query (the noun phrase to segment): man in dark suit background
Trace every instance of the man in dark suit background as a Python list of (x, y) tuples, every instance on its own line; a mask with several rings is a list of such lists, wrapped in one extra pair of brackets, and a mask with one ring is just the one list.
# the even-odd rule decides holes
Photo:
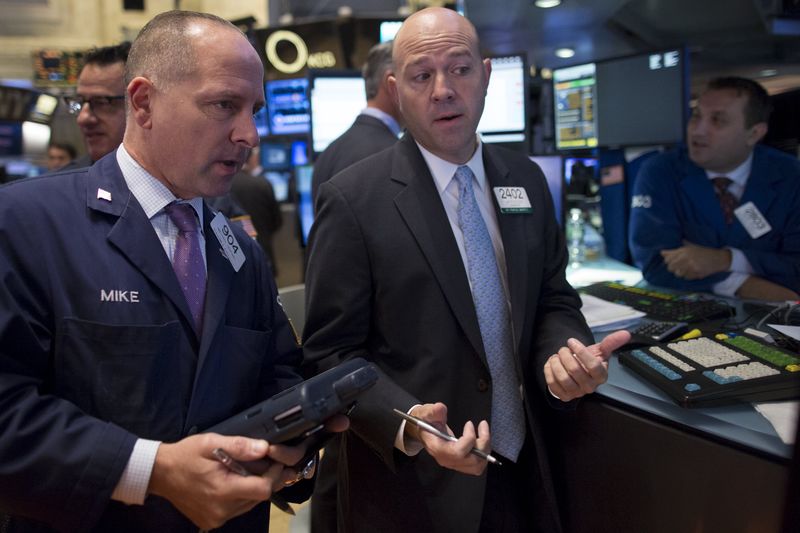
[[(259, 56), (238, 28), (217, 16), (173, 10), (159, 15), (143, 28), (132, 47), (126, 71), (127, 124), (123, 144), (89, 168), (12, 183), (0, 189), (0, 463), (0, 509), (12, 516), (9, 531), (191, 531), (221, 527), (228, 531), (266, 531), (271, 495), (299, 477), (294, 467), (305, 451), (303, 446), (276, 446), (262, 440), (197, 433), (296, 383), (301, 353), (277, 299), (277, 291), (260, 247), (221, 216), (214, 219), (201, 197), (223, 195), (259, 138), (252, 117), (264, 104), (263, 67)], [(264, 476), (240, 476), (213, 459), (215, 448), (224, 448), (235, 460), (273, 459)]]
[[(627, 332), (617, 332), (595, 345), (579, 309), (581, 300), (565, 279), (567, 253), (542, 171), (523, 154), (481, 144), (476, 135), (492, 64), (480, 58), (476, 30), (466, 19), (449, 9), (428, 8), (407, 18), (394, 43), (394, 71), (387, 80), (407, 124), (407, 135), (394, 146), (339, 173), (320, 187), (317, 219), (311, 234), (306, 286), (305, 356), (312, 363), (329, 364), (358, 355), (374, 361), (383, 374), (380, 383), (360, 402), (352, 417), (352, 431), (342, 436), (338, 462), (338, 525), (340, 531), (483, 531), (502, 532), (561, 531), (541, 425), (550, 410), (572, 407), (572, 401), (595, 390), (607, 377), (607, 360), (613, 350), (629, 339)], [(445, 441), (405, 424), (391, 412), (393, 407), (417, 415), (452, 433), (450, 426), (463, 434), (456, 442)], [(496, 467), (468, 452), (473, 447), (499, 455), (504, 466)]]
[(352, 126), (326, 148), (315, 162), (312, 180), (312, 200), (315, 204), (319, 186), (337, 173), (353, 164), (394, 144), (401, 132), (402, 120), (396, 103), (389, 93), (387, 79), (392, 63), (392, 42), (386, 42), (373, 46), (362, 69), (367, 99), (367, 106), (357, 117)]

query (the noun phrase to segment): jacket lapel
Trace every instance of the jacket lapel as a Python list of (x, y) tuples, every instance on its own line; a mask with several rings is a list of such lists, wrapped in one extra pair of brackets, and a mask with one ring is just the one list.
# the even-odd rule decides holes
[(697, 216), (705, 221), (706, 225), (713, 227), (718, 235), (725, 235), (728, 231), (728, 227), (726, 223), (716, 195), (712, 185), (705, 172), (705, 171), (693, 164), (689, 164), (689, 170), (686, 176), (682, 180), (680, 185), (693, 207), (693, 212), (698, 214)]
[[(776, 191), (771, 182), (779, 180), (779, 174), (771, 172), (763, 150), (757, 146), (754, 152), (752, 167), (739, 206), (752, 201), (765, 219), (771, 206), (776, 199)], [(735, 218), (731, 230), (731, 238), (737, 242), (746, 242), (751, 238), (743, 225)]]
[(474, 349), (485, 362), (486, 358), (466, 272), (442, 202), (429, 170), (413, 139), (407, 134), (396, 146), (396, 165), (393, 166), (392, 179), (407, 186), (395, 198), (394, 203), (418, 244), (442, 290), (448, 303)]
[(214, 215), (204, 202), (204, 228), (206, 247), (207, 277), (206, 297), (204, 310), (203, 329), (199, 353), (198, 367), (198, 374), (206, 357), (212, 341), (216, 332), (221, 325), (226, 309), (228, 296), (234, 273), (233, 268), (223, 251), (210, 225)]
[(177, 308), (189, 325), (193, 324), (190, 310), (167, 257), (161, 244), (154, 232), (151, 222), (138, 202), (128, 188), (115, 159), (114, 151), (89, 169), (90, 177), (87, 193), (87, 208), (119, 217), (109, 232), (107, 238), (148, 280), (158, 287)]

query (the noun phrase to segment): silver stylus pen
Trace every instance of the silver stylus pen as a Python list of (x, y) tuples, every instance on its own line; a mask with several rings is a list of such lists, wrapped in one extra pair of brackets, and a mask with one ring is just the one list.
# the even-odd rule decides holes
[[(432, 425), (423, 420), (403, 412), (397, 409), (393, 409), (394, 413), (423, 430), (427, 432), (449, 441), (457, 441), (457, 438), (441, 431)], [(478, 449), (473, 447), (470, 451), (470, 453), (486, 460), (491, 463), (498, 465), (503, 465), (497, 458)]]

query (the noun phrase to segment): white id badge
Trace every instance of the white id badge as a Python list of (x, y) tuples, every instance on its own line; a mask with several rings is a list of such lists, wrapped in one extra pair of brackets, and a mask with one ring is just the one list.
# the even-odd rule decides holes
[(245, 261), (245, 257), (242, 249), (232, 231), (227, 220), (221, 213), (217, 213), (210, 224), (215, 235), (222, 248), (222, 250), (236, 272), (238, 272)]
[(751, 238), (756, 239), (772, 230), (770, 225), (752, 201), (740, 206), (733, 211), (735, 215), (747, 231)]
[(494, 187), (493, 190), (499, 206), (501, 213), (532, 213), (532, 208), (526, 192), (523, 187)]

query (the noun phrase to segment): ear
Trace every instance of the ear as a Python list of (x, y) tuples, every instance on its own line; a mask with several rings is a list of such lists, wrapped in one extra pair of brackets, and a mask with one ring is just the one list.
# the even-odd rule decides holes
[(749, 146), (753, 146), (759, 142), (766, 134), (768, 130), (768, 125), (764, 122), (760, 122), (752, 126), (749, 130), (747, 141)]
[(127, 90), (130, 107), (130, 113), (135, 123), (140, 127), (144, 129), (150, 129), (152, 125), (152, 112), (153, 98), (155, 89), (152, 83), (149, 79), (142, 77), (136, 77), (128, 85)]
[(484, 96), (488, 90), (488, 87), (492, 69), (491, 59), (486, 58), (482, 61), (485, 72), (486, 86), (484, 90)]
[(397, 88), (397, 81), (394, 72), (388, 72), (384, 80), (388, 91), (388, 93), (395, 105), (399, 108), (399, 98)]

